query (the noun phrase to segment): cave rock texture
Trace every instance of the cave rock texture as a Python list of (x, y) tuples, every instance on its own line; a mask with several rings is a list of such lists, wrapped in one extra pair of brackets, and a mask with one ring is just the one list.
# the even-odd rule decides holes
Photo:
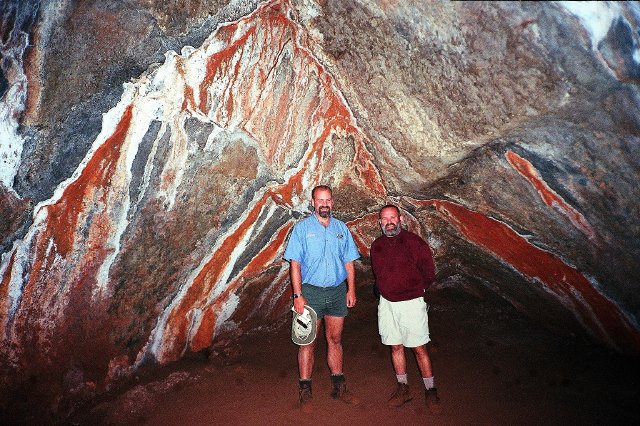
[(71, 401), (92, 398), (145, 365), (163, 364), (234, 341), (240, 334), (282, 320), (289, 306), (288, 264), (281, 258), (291, 227), (309, 211), (310, 188), (320, 183), (335, 187), (336, 216), (349, 224), (363, 257), (357, 268), (366, 272), (369, 245), (378, 234), (376, 210), (389, 201), (403, 207), (410, 228), (426, 237), (434, 249), (438, 271), (435, 289), (453, 285), (471, 294), (490, 290), (531, 318), (560, 333), (584, 336), (622, 353), (640, 354), (640, 208), (640, 93), (639, 8), (636, 2), (442, 2), (374, 0), (195, 0), (175, 1), (147, 0), (3, 0), (0, 14), (0, 360), (4, 401), (23, 388), (49, 395), (53, 412)]

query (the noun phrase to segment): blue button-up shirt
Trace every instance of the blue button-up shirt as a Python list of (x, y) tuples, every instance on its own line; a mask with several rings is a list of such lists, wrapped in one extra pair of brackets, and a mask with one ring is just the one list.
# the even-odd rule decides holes
[(302, 282), (321, 287), (337, 286), (347, 278), (345, 264), (359, 258), (359, 254), (352, 236), (346, 225), (340, 220), (331, 217), (329, 224), (326, 228), (321, 224), (314, 213), (295, 225), (289, 240), (283, 257), (288, 261), (294, 260), (301, 264), (301, 274)]

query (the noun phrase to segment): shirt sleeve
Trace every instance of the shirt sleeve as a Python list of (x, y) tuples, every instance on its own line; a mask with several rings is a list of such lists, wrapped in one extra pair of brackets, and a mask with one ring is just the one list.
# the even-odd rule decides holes
[(357, 247), (350, 231), (345, 225), (346, 242), (346, 246), (344, 252), (343, 259), (343, 263), (347, 263), (356, 260), (360, 257)]
[(297, 225), (295, 225), (291, 234), (284, 253), (283, 258), (288, 261), (294, 260), (301, 263), (302, 259), (303, 249), (302, 241), (300, 235), (300, 227)]

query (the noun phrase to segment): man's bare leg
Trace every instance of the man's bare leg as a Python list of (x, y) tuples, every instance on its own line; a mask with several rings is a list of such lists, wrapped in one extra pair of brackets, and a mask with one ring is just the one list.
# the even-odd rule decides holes
[(405, 348), (401, 343), (400, 345), (391, 345), (391, 357), (394, 370), (398, 379), (398, 383), (396, 388), (388, 401), (388, 405), (397, 408), (414, 398), (409, 391), (409, 389), (406, 378), (406, 365)]
[[(300, 346), (299, 347), (298, 357), (299, 375), (300, 380), (310, 380), (312, 376), (313, 369), (314, 363), (314, 354), (315, 346), (318, 338), (308, 345)], [(321, 322), (319, 319), (317, 322), (317, 330), (319, 331), (321, 326)]]
[(343, 358), (342, 335), (344, 323), (344, 317), (325, 316), (325, 333), (328, 345), (327, 362), (331, 373), (332, 389), (331, 396), (348, 404), (356, 404), (360, 401), (347, 390), (343, 370)]
[(391, 345), (391, 354), (393, 366), (395, 371), (396, 375), (406, 375), (406, 367), (405, 348), (401, 343), (400, 345)]
[(418, 365), (418, 366), (423, 378), (428, 378), (433, 377), (432, 365), (430, 359), (426, 345), (421, 345), (413, 349)]
[(325, 334), (327, 341), (327, 361), (331, 374), (343, 374), (343, 350), (341, 341), (344, 322), (344, 317), (325, 316)]
[(442, 412), (442, 409), (440, 403), (440, 399), (434, 384), (434, 380), (431, 362), (426, 345), (423, 345), (418, 347), (413, 348), (420, 371), (422, 375), (425, 386), (425, 398), (427, 406), (432, 414), (438, 414)]
[[(311, 379), (313, 371), (314, 361), (314, 352), (316, 340), (308, 345), (299, 346), (298, 356), (299, 378), (299, 397), (303, 412), (309, 414), (313, 411), (312, 400), (312, 392)], [(317, 328), (319, 329), (321, 325), (321, 321), (317, 321)]]

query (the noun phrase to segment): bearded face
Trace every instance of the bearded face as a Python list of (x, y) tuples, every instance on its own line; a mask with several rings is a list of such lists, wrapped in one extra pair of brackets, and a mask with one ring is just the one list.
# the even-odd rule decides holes
[(315, 194), (313, 200), (313, 205), (315, 213), (321, 218), (326, 219), (331, 216), (332, 206), (333, 206), (332, 195), (330, 191), (322, 189), (318, 189)]
[(379, 223), (382, 231), (385, 236), (389, 237), (393, 237), (399, 234), (401, 230), (401, 225), (402, 221), (400, 216), (395, 208), (385, 208), (380, 212)]
[(382, 229), (382, 231), (385, 236), (391, 237), (395, 236), (399, 234), (401, 230), (401, 226), (399, 222), (395, 224), (391, 223), (386, 224)]

